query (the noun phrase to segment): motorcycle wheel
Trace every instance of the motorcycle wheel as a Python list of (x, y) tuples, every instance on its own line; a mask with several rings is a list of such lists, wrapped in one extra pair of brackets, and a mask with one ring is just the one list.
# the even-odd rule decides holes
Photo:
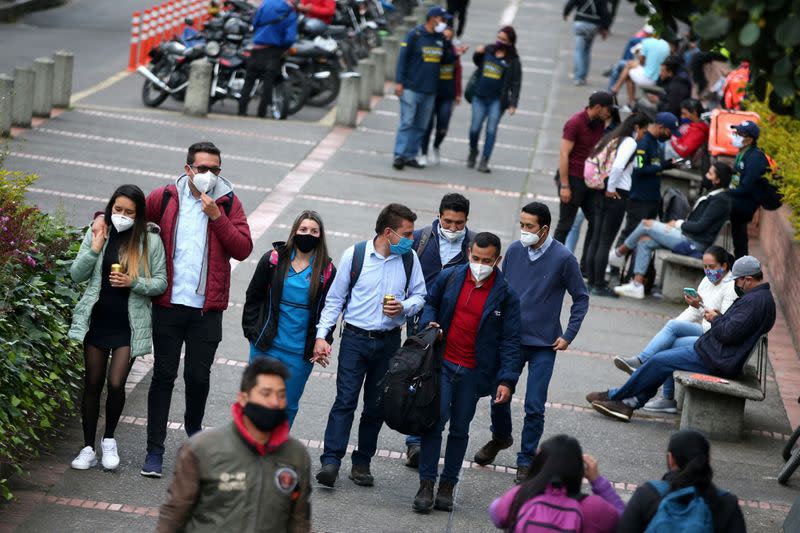
[(308, 104), (317, 107), (324, 107), (335, 101), (339, 94), (341, 82), (339, 68), (335, 64), (331, 64), (327, 67), (330, 72), (330, 76), (325, 79), (312, 79), (311, 83), (313, 86), (311, 91), (312, 95), (308, 99)]
[(790, 477), (800, 465), (800, 451), (796, 451), (789, 459), (782, 469), (778, 475), (778, 482), (783, 485), (787, 484)]
[(292, 69), (287, 69), (288, 79), (281, 80), (280, 85), (286, 85), (285, 89), (288, 97), (288, 103), (286, 107), (286, 111), (287, 117), (296, 113), (308, 102), (309, 95), (312, 89), (311, 85), (300, 70)]
[(273, 119), (280, 120), (286, 120), (289, 115), (289, 105), (291, 92), (288, 87), (288, 83), (276, 83), (273, 86), (272, 107), (271, 111)]
[[(145, 79), (142, 89), (142, 99), (145, 105), (152, 107), (157, 107), (163, 103), (168, 98), (169, 93), (161, 90), (157, 87), (149, 80)], [(163, 64), (152, 67), (152, 71), (154, 75), (163, 81), (167, 76), (169, 74), (170, 68), (168, 64)]]

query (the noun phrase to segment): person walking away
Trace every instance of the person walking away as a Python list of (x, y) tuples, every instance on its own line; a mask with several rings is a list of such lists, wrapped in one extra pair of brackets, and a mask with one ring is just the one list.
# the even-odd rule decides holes
[[(298, 411), (299, 402), (313, 367), (313, 350), (316, 339), (316, 325), (319, 320), (326, 297), (336, 271), (328, 254), (323, 222), (318, 212), (305, 210), (297, 216), (291, 228), (287, 241), (273, 243), (273, 248), (261, 257), (248, 287), (242, 317), (243, 332), (250, 344), (250, 362), (261, 356), (269, 356), (282, 362), (290, 371), (286, 381), (288, 421), (291, 428)], [(326, 341), (333, 342), (333, 336), (330, 332)]]
[(636, 249), (635, 259), (633, 269), (634, 277), (631, 282), (614, 288), (614, 292), (619, 295), (639, 299), (644, 298), (644, 280), (654, 252), (661, 248), (666, 248), (680, 254), (701, 257), (704, 250), (713, 244), (720, 230), (729, 219), (731, 210), (731, 200), (729, 189), (731, 173), (728, 166), (718, 161), (708, 170), (707, 177), (713, 190), (698, 200), (686, 220), (673, 220), (665, 223), (650, 219), (644, 219), (613, 254), (615, 258), (621, 258), (627, 255), (631, 250)]
[[(612, 160), (604, 191), (596, 195), (594, 210), (595, 218), (594, 231), (590, 238), (585, 264), (585, 272), (591, 296), (617, 297), (609, 287), (605, 277), (609, 253), (625, 216), (631, 184), (631, 175), (634, 163), (634, 157), (638, 140), (643, 137), (650, 121), (646, 115), (635, 113), (628, 116), (624, 122), (600, 141), (593, 151), (592, 157), (598, 157), (605, 152)], [(614, 148), (613, 155), (608, 147)]]
[(624, 84), (627, 88), (628, 104), (623, 107), (622, 111), (630, 112), (635, 105), (636, 88), (652, 88), (656, 86), (660, 71), (660, 66), (670, 53), (670, 46), (667, 41), (654, 35), (645, 39), (638, 45), (635, 58), (628, 62), (619, 77), (611, 92), (616, 95)]
[(456, 37), (460, 39), (465, 29), (467, 16), (467, 11), (469, 3), (469, 0), (447, 0), (447, 12), (453, 16), (453, 18), (458, 17), (458, 24), (456, 32)]
[[(443, 269), (468, 263), (470, 243), (474, 242), (475, 234), (466, 227), (468, 219), (470, 204), (469, 200), (459, 193), (447, 193), (441, 200), (439, 208), (439, 217), (432, 224), (414, 232), (412, 249), (417, 253), (425, 280), (426, 287), (432, 286), (438, 275)], [(419, 462), (420, 437), (411, 435), (406, 438), (407, 456), (406, 466), (417, 469)], [(421, 313), (409, 319), (407, 325), (408, 336), (415, 335), (423, 324), (420, 320)]]
[(709, 125), (701, 118), (705, 110), (701, 102), (695, 99), (686, 99), (681, 104), (680, 116), (681, 120), (680, 136), (673, 136), (664, 148), (665, 159), (675, 159), (682, 158), (690, 161), (694, 160), (700, 149), (707, 144), (709, 136)]
[(306, 533), (311, 532), (311, 511), (310, 458), (304, 444), (289, 436), (286, 394), (287, 367), (275, 359), (262, 357), (253, 361), (244, 370), (239, 391), (231, 409), (232, 421), (194, 436), (184, 443), (178, 454), (173, 480), (168, 490), (167, 501), (160, 507), (156, 533), (170, 533), (180, 531), (190, 533), (226, 531), (243, 531), (265, 533), (293, 532)]
[[(631, 498), (621, 518), (618, 529), (618, 533), (641, 533), (652, 526), (661, 530), (685, 530), (691, 526), (702, 527), (689, 521), (691, 516), (682, 512), (680, 522), (671, 521), (666, 507), (680, 506), (675, 511), (681, 511), (699, 499), (702, 514), (710, 513), (711, 522), (709, 531), (716, 533), (745, 533), (748, 529), (736, 495), (715, 486), (713, 482), (713, 472), (710, 462), (710, 443), (702, 434), (693, 430), (681, 430), (671, 435), (667, 450), (667, 472), (662, 479), (647, 482), (638, 487)], [(682, 504), (676, 498), (683, 497)]]
[(586, 85), (586, 78), (590, 70), (591, 50), (594, 39), (598, 33), (605, 40), (608, 35), (611, 19), (608, 9), (607, 0), (568, 0), (564, 6), (563, 17), (566, 22), (572, 10), (576, 10), (573, 26), (573, 31), (575, 35), (575, 47), (574, 56), (573, 79), (576, 86)]
[[(528, 374), (524, 407), (525, 413), (520, 450), (517, 456), (517, 481), (525, 480), (544, 428), (545, 403), (555, 361), (556, 352), (566, 350), (577, 334), (588, 310), (589, 298), (576, 258), (560, 243), (554, 240), (550, 233), (551, 216), (548, 206), (538, 202), (531, 202), (522, 208), (520, 219), (521, 239), (512, 243), (504, 260), (502, 269), (509, 286), (519, 295), (521, 308), (521, 364), (528, 363)], [(493, 403), (491, 409), (492, 439), (475, 454), (474, 461), (481, 465), (491, 464), (499, 451), (513, 445), (511, 411), (508, 403), (498, 404)], [(568, 292), (573, 300), (567, 331), (562, 331), (560, 317), (564, 296)]]
[[(668, 321), (665, 325), (651, 340), (638, 356), (626, 358), (618, 356), (613, 359), (614, 366), (630, 375), (645, 362), (657, 353), (669, 349), (694, 344), (699, 337), (711, 328), (711, 324), (704, 316), (705, 310), (714, 310), (723, 315), (738, 297), (730, 275), (730, 266), (733, 262), (733, 258), (724, 248), (715, 245), (708, 248), (703, 255), (704, 276), (694, 295), (684, 294), (684, 298), (688, 306), (679, 316)], [(674, 396), (674, 382), (671, 375), (663, 384), (663, 394), (651, 400), (643, 406), (643, 410), (655, 412), (677, 413), (677, 402)]]
[[(598, 464), (596, 458), (584, 453), (579, 443), (575, 438), (565, 435), (557, 435), (544, 442), (534, 458), (527, 478), (519, 485), (508, 490), (503, 496), (496, 498), (490, 506), (489, 513), (495, 527), (516, 533), (524, 533), (530, 520), (545, 528), (561, 530), (580, 531), (584, 533), (611, 533), (615, 531), (625, 505), (608, 480), (599, 474)], [(581, 494), (582, 478), (588, 479), (592, 491), (592, 495)], [(541, 508), (555, 506), (561, 509), (542, 517)], [(554, 518), (565, 520), (577, 528), (563, 529), (565, 522), (555, 523)]]
[(300, 2), (297, 6), (297, 11), (304, 14), (308, 17), (318, 19), (330, 25), (333, 21), (336, 10), (336, 0), (300, 0)]
[(412, 28), (401, 43), (396, 69), (395, 82), (395, 93), (400, 101), (400, 121), (395, 141), (393, 167), (400, 171), (406, 166), (414, 168), (424, 168), (416, 159), (421, 147), (422, 138), (429, 123), (435, 102), (440, 73), (440, 63), (449, 64), (453, 62), (453, 46), (446, 46), (442, 32), (447, 28), (444, 19), (447, 12), (439, 6), (434, 6), (428, 11), (425, 24)]
[(407, 206), (393, 203), (386, 206), (377, 217), (374, 238), (350, 247), (343, 253), (337, 274), (327, 295), (324, 308), (318, 325), (314, 350), (314, 361), (326, 365), (331, 352), (330, 344), (326, 340), (341, 313), (343, 322), (336, 382), (336, 398), (329, 414), (324, 440), (324, 451), (320, 459), (322, 466), (315, 479), (324, 486), (334, 487), (342, 459), (346, 453), (355, 411), (363, 383), (364, 403), (359, 425), (357, 449), (352, 453), (351, 479), (359, 486), (373, 486), (374, 479), (370, 471), (370, 461), (376, 450), (377, 440), (383, 421), (378, 401), (380, 394), (379, 384), (388, 369), (389, 358), (400, 348), (401, 326), (422, 309), (426, 292), (425, 283), (419, 260), (412, 249), (414, 224), (417, 217)]
[(294, 44), (297, 36), (297, 15), (292, 4), (283, 0), (264, 0), (256, 12), (252, 22), (253, 32), (253, 49), (247, 63), (247, 69), (239, 103), (238, 115), (246, 116), (250, 99), (257, 81), (261, 81), (262, 91), (256, 116), (264, 118), (272, 103), (273, 82), (281, 75), (281, 63), (284, 52)]
[[(414, 512), (427, 513), (433, 508), (450, 512), (453, 508), (453, 494), (469, 441), (469, 429), (479, 397), (493, 394), (497, 405), (509, 402), (519, 377), (520, 361), (519, 337), (520, 323), (519, 299), (507, 284), (497, 266), (501, 259), (501, 241), (495, 234), (485, 232), (477, 234), (469, 249), (469, 264), (448, 269), (438, 275), (427, 296), (422, 322), (440, 329), (445, 345), (441, 370), (439, 423), (422, 436), (419, 468), (420, 486), (413, 503)], [(434, 492), (444, 427), (450, 421), (444, 463), (435, 500)]]
[(752, 219), (759, 206), (758, 196), (760, 182), (769, 168), (769, 163), (764, 153), (757, 145), (760, 129), (753, 121), (745, 121), (733, 128), (736, 134), (733, 138), (733, 145), (739, 149), (735, 160), (731, 185), (731, 193), (733, 200), (731, 215), (731, 230), (734, 249), (734, 255), (738, 258), (748, 254), (748, 237), (747, 226)]
[(711, 328), (692, 345), (668, 349), (655, 354), (636, 370), (622, 387), (588, 394), (586, 399), (596, 411), (615, 420), (629, 422), (635, 409), (643, 407), (657, 392), (660, 385), (677, 370), (681, 370), (711, 375), (727, 379), (735, 379), (739, 377), (751, 352), (760, 338), (771, 330), (775, 321), (775, 302), (768, 283), (764, 281), (760, 262), (752, 256), (743, 256), (734, 263), (731, 274), (738, 298), (724, 314), (708, 309), (703, 317), (711, 323)]
[(462, 71), (460, 56), (467, 50), (466, 46), (456, 48), (452, 43), (453, 38), (452, 15), (448, 14), (444, 17), (447, 27), (443, 33), (445, 47), (450, 46), (452, 54), (452, 63), (441, 63), (439, 79), (433, 111), (429, 122), (422, 139), (421, 148), (420, 164), (427, 165), (428, 161), (427, 157), (431, 135), (434, 129), (434, 122), (436, 131), (434, 139), (431, 161), (433, 165), (440, 165), (440, 147), (447, 133), (454, 106), (460, 105), (462, 90)]
[[(586, 108), (572, 116), (564, 125), (560, 147), (559, 165), (556, 181), (560, 202), (558, 223), (553, 236), (555, 240), (563, 244), (573, 225), (578, 209), (582, 210), (588, 223), (587, 235), (592, 235), (594, 230), (594, 190), (589, 190), (584, 181), (584, 169), (585, 161), (604, 134), (605, 123), (611, 116), (615, 98), (609, 93), (600, 91), (592, 94)], [(581, 260), (584, 265), (588, 249), (589, 239), (585, 239)]]
[(78, 283), (89, 282), (83, 295), (75, 308), (68, 336), (84, 344), (84, 387), (81, 404), (84, 447), (70, 464), (73, 469), (85, 470), (97, 465), (97, 455), (95, 451), (96, 435), (103, 385), (107, 380), (107, 394), (105, 410), (105, 431), (101, 443), (103, 469), (115, 470), (120, 462), (117, 443), (114, 436), (125, 402), (125, 385), (135, 357), (151, 353), (152, 327), (150, 312), (150, 298), (161, 294), (167, 287), (166, 259), (157, 226), (147, 224), (145, 195), (136, 185), (122, 185), (116, 189), (105, 208), (104, 217), (113, 223), (108, 230), (97, 226), (88, 230), (82, 242), (77, 256), (70, 269), (72, 279)]
[(510, 116), (515, 114), (518, 103), (522, 76), (521, 64), (515, 47), (517, 38), (515, 30), (510, 26), (505, 26), (498, 32), (496, 41), (493, 45), (479, 46), (473, 56), (473, 60), (479, 72), (472, 97), (472, 115), (469, 135), (470, 149), (467, 164), (467, 168), (474, 168), (479, 151), (478, 143), (484, 122), (486, 122), (486, 135), (480, 161), (477, 170), (483, 173), (490, 173), (488, 163), (491, 157), (496, 138), (498, 126), (503, 113), (507, 110)]

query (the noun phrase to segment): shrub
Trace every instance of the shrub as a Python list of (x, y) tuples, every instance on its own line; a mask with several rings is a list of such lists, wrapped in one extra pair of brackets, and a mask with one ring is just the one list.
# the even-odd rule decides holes
[[(83, 233), (60, 220), (23, 203), (25, 190), (36, 177), (0, 169), (0, 284), (3, 288), (0, 298), (0, 436), (0, 466), (11, 467), (18, 472), (22, 464), (50, 445), (51, 438), (62, 425), (68, 415), (75, 412), (75, 401), (82, 377), (82, 357), (78, 344), (66, 338), (73, 309), (80, 296), (79, 288), (69, 277), (69, 267), (77, 252)], [(0, 494), (7, 500), (12, 497), (6, 479), (0, 479)]]

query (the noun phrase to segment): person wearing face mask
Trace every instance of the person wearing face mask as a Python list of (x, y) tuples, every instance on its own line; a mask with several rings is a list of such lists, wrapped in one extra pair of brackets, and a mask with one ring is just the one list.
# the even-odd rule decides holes
[(237, 397), (231, 408), (232, 422), (199, 433), (183, 444), (178, 453), (173, 480), (169, 486), (167, 500), (160, 506), (156, 533), (215, 531), (280, 532), (307, 533), (311, 531), (311, 461), (304, 444), (289, 436), (286, 381), (290, 374), (281, 362), (267, 357), (260, 357), (251, 362), (244, 371)]
[(729, 219), (731, 208), (731, 197), (728, 189), (731, 177), (731, 170), (725, 163), (717, 162), (708, 169), (707, 177), (712, 188), (707, 194), (698, 199), (686, 220), (674, 220), (664, 223), (651, 219), (644, 219), (627, 238), (623, 244), (610, 254), (618, 266), (631, 250), (636, 249), (635, 259), (633, 269), (634, 277), (632, 281), (614, 288), (617, 295), (640, 299), (644, 298), (644, 279), (654, 251), (661, 248), (666, 248), (682, 255), (700, 257), (705, 249), (712, 245), (721, 229)]
[[(668, 321), (665, 325), (652, 339), (639, 355), (626, 358), (618, 356), (613, 359), (614, 366), (628, 374), (632, 373), (655, 354), (666, 349), (693, 344), (705, 332), (711, 328), (711, 324), (704, 316), (706, 310), (716, 310), (723, 315), (738, 297), (735, 290), (735, 284), (731, 283), (730, 268), (734, 258), (721, 246), (710, 246), (702, 257), (705, 276), (698, 287), (696, 296), (683, 295), (688, 307), (676, 318)], [(662, 395), (651, 400), (643, 407), (646, 411), (673, 413), (677, 413), (677, 403), (674, 397), (674, 383), (671, 376), (664, 382)]]
[(327, 294), (324, 307), (317, 326), (313, 360), (326, 364), (331, 354), (331, 347), (327, 339), (342, 314), (342, 333), (338, 357), (336, 398), (330, 411), (324, 438), (324, 451), (320, 458), (322, 466), (315, 479), (324, 486), (334, 487), (342, 460), (347, 451), (353, 419), (362, 386), (364, 390), (362, 411), (359, 424), (357, 448), (352, 452), (350, 479), (359, 486), (372, 486), (375, 482), (370, 470), (370, 462), (376, 451), (378, 435), (383, 424), (379, 401), (380, 391), (379, 384), (388, 369), (389, 359), (400, 347), (402, 325), (422, 309), (426, 292), (425, 282), (420, 262), (412, 248), (414, 224), (417, 217), (407, 206), (393, 203), (386, 206), (377, 217), (374, 239), (358, 243), (346, 249), (339, 262), (339, 269)]
[(707, 374), (726, 379), (738, 379), (750, 354), (760, 338), (769, 332), (775, 323), (776, 309), (769, 283), (765, 282), (760, 262), (753, 256), (743, 256), (733, 264), (730, 277), (739, 298), (722, 315), (718, 310), (708, 309), (704, 310), (704, 317), (711, 325), (710, 329), (699, 337), (694, 344), (666, 349), (655, 354), (636, 370), (622, 387), (589, 393), (586, 398), (596, 411), (615, 420), (629, 422), (636, 409), (642, 408), (657, 392), (659, 386), (677, 370)]
[(112, 224), (110, 229), (96, 227), (87, 231), (70, 271), (73, 280), (79, 283), (89, 281), (86, 290), (75, 308), (68, 336), (82, 343), (84, 350), (84, 387), (81, 404), (84, 447), (70, 465), (75, 469), (85, 470), (97, 465), (96, 436), (103, 385), (107, 381), (107, 397), (105, 409), (105, 432), (101, 443), (103, 468), (115, 470), (120, 462), (114, 433), (125, 403), (125, 385), (135, 357), (151, 353), (152, 326), (150, 311), (150, 298), (163, 293), (167, 286), (167, 270), (164, 248), (155, 225), (149, 225), (145, 216), (146, 204), (144, 193), (136, 185), (122, 185), (113, 193), (103, 214)]
[[(510, 288), (519, 296), (521, 312), (520, 338), (521, 346), (520, 370), (527, 362), (528, 374), (524, 407), (525, 413), (520, 450), (517, 456), (517, 483), (525, 479), (538, 446), (544, 427), (545, 404), (552, 375), (557, 351), (566, 350), (578, 333), (589, 306), (589, 296), (575, 256), (563, 245), (550, 235), (551, 216), (548, 206), (539, 202), (531, 202), (523, 207), (520, 216), (521, 239), (512, 243), (504, 260), (502, 270)], [(491, 412), (492, 439), (475, 454), (474, 461), (482, 466), (491, 463), (499, 452), (513, 445), (511, 412), (509, 404), (492, 401)], [(560, 318), (565, 293), (570, 293), (572, 302), (567, 330), (562, 330)]]
[(470, 150), (467, 162), (467, 168), (474, 168), (479, 153), (478, 144), (484, 121), (486, 123), (486, 135), (480, 161), (477, 170), (483, 173), (490, 173), (488, 163), (491, 157), (499, 123), (503, 113), (507, 110), (510, 115), (514, 115), (518, 104), (522, 74), (521, 64), (515, 47), (517, 38), (514, 28), (510, 26), (504, 26), (498, 33), (494, 45), (479, 46), (473, 56), (473, 61), (479, 73), (474, 85), (474, 93), (472, 97), (472, 114), (469, 134)]
[(769, 163), (763, 151), (756, 145), (760, 132), (759, 128), (753, 121), (746, 121), (734, 127), (734, 134), (732, 138), (732, 144), (739, 149), (734, 165), (733, 174), (730, 187), (733, 200), (733, 204), (731, 212), (731, 230), (735, 257), (741, 257), (748, 254), (748, 237), (747, 226), (753, 217), (760, 204), (759, 200), (760, 184), (764, 179), (764, 175), (769, 168)]
[[(438, 425), (422, 435), (419, 470), (420, 486), (413, 503), (413, 511), (427, 514), (433, 508), (450, 512), (453, 508), (453, 493), (468, 445), (470, 424), (474, 416), (478, 398), (492, 394), (496, 405), (506, 404), (510, 401), (520, 373), (520, 301), (497, 267), (501, 259), (501, 241), (495, 234), (485, 232), (477, 234), (469, 249), (469, 264), (447, 269), (439, 274), (429, 291), (421, 322), (440, 329), (445, 344), (440, 379), (440, 420)], [(444, 427), (449, 421), (449, 426), (444, 463), (435, 500), (434, 493)]]
[[(328, 253), (322, 218), (314, 211), (303, 211), (295, 219), (286, 242), (273, 242), (273, 249), (261, 257), (248, 287), (242, 315), (242, 329), (250, 344), (250, 360), (267, 355), (284, 363), (290, 371), (290, 378), (286, 381), (289, 425), (293, 424), (302, 394), (313, 367), (313, 352), (316, 335), (316, 325), (320, 317), (325, 299), (336, 272)], [(326, 340), (331, 343), (334, 337), (331, 331)], [(328, 364), (324, 361), (316, 360), (324, 367)]]
[[(167, 289), (152, 302), (154, 366), (148, 397), (147, 452), (140, 474), (146, 477), (161, 478), (163, 457), (172, 394), (184, 345), (185, 427), (188, 436), (201, 430), (210, 384), (211, 367), (222, 335), (222, 313), (228, 306), (231, 272), (230, 260), (243, 261), (250, 255), (253, 245), (244, 209), (230, 181), (221, 176), (221, 152), (212, 142), (198, 142), (189, 147), (183, 174), (172, 184), (157, 188), (146, 197), (146, 219), (160, 226), (167, 264)], [(93, 226), (101, 230), (107, 229), (102, 215), (95, 218)]]

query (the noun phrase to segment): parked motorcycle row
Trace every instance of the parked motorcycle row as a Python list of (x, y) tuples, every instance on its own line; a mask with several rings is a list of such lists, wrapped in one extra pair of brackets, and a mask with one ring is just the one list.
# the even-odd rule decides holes
[[(301, 15), (298, 19), (298, 39), (283, 57), (281, 75), (273, 86), (272, 115), (274, 119), (286, 119), (306, 105), (322, 107), (332, 103), (338, 96), (342, 74), (354, 70), (359, 59), (366, 58), (372, 48), (380, 46), (382, 37), (390, 32), (387, 17), (404, 15), (408, 8), (408, 0), (393, 5), (386, 0), (337, 0), (337, 10), (332, 24)], [(229, 99), (237, 101), (241, 98), (247, 65), (253, 44), (251, 22), (256, 9), (245, 0), (224, 0), (222, 9), (199, 31), (193, 29), (191, 20), (186, 21), (187, 27), (181, 36), (161, 44), (150, 52), (151, 63), (138, 67), (137, 72), (145, 78), (142, 93), (143, 103), (156, 108), (170, 97), (183, 102), (188, 87), (191, 62), (204, 56), (212, 65), (209, 111), (216, 103)], [(262, 89), (258, 82), (253, 89), (253, 96), (259, 96)]]

